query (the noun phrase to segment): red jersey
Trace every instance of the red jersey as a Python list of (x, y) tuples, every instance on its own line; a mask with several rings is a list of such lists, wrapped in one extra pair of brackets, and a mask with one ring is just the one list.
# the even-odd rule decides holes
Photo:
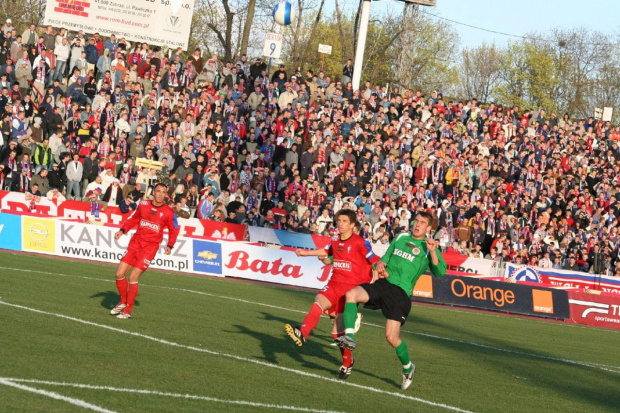
[(329, 255), (333, 257), (332, 272), (330, 282), (334, 282), (357, 285), (372, 282), (372, 265), (381, 259), (373, 253), (370, 243), (358, 235), (354, 234), (346, 240), (337, 239), (333, 239), (331, 244), (325, 248)]
[(176, 213), (168, 205), (164, 204), (158, 207), (152, 205), (152, 200), (142, 200), (135, 211), (131, 215), (121, 228), (126, 233), (133, 228), (137, 226), (138, 228), (131, 241), (134, 242), (152, 243), (158, 245), (162, 242), (165, 228), (167, 228), (169, 233), (168, 240), (168, 246), (172, 248), (174, 246), (180, 230), (177, 221)]

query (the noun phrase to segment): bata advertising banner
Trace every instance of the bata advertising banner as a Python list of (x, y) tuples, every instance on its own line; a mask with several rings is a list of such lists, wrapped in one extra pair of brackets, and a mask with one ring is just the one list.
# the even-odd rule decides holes
[(620, 330), (620, 299), (609, 295), (600, 295), (576, 292), (568, 292), (571, 318), (576, 323)]
[(547, 284), (558, 288), (570, 290), (588, 289), (602, 291), (602, 292), (620, 294), (620, 279), (616, 277), (553, 269), (549, 269), (511, 264), (507, 264), (505, 277), (518, 281), (525, 281), (529, 282)]
[(415, 301), (429, 302), (462, 306), (488, 310), (515, 313), (543, 317), (566, 319), (570, 318), (567, 291), (544, 288), (535, 288), (531, 286), (484, 280), (470, 277), (456, 277), (452, 276), (436, 277), (429, 275), (422, 275), (416, 284), (412, 296)]
[(46, 5), (44, 24), (92, 33), (97, 32), (105, 36), (116, 34), (117, 40), (123, 37), (130, 41), (143, 42), (154, 45), (164, 45), (176, 48), (181, 47), (186, 50), (188, 41), (194, 6), (194, 0), (47, 0)]
[(194, 270), (207, 272), (222, 271), (219, 273), (229, 276), (267, 282), (319, 289), (323, 287), (330, 275), (331, 267), (322, 263), (315, 257), (297, 257), (293, 250), (270, 248), (232, 242), (211, 242), (199, 240), (193, 240), (194, 260)]
[[(69, 257), (103, 262), (118, 263), (124, 254), (133, 233), (126, 234), (117, 240), (113, 238), (118, 229), (110, 227), (62, 221), (57, 221), (55, 234), (56, 242), (56, 256)], [(164, 251), (167, 244), (167, 237), (165, 234), (158, 253), (152, 262), (151, 268), (184, 272), (192, 272), (191, 262), (192, 250), (191, 240), (179, 237), (171, 254), (165, 256)]]

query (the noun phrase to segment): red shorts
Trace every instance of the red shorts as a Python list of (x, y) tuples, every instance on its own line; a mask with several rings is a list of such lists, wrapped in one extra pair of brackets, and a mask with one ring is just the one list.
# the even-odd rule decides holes
[(133, 239), (130, 242), (125, 255), (121, 258), (121, 262), (124, 262), (135, 268), (141, 269), (142, 271), (146, 271), (157, 253), (159, 248), (159, 244), (147, 243), (136, 241), (135, 243)]
[(328, 282), (319, 293), (329, 300), (331, 304), (331, 308), (323, 312), (329, 316), (335, 315), (344, 312), (345, 302), (346, 304), (345, 296), (346, 292), (357, 286), (356, 284), (341, 283), (335, 282)]

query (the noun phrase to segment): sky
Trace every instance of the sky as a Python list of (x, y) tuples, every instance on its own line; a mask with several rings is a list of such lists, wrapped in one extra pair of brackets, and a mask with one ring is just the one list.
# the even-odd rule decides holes
[[(448, 19), (487, 29), (518, 35), (523, 35), (532, 31), (546, 32), (555, 27), (567, 29), (585, 26), (607, 34), (615, 35), (620, 33), (618, 18), (620, 14), (620, 1), (616, 0), (522, 0), (514, 2), (508, 2), (501, 0), (437, 0), (437, 6), (433, 7), (420, 6), (426, 11)], [(514, 37), (491, 33), (452, 23), (452, 27), (459, 33), (461, 40), (461, 47), (475, 47), (484, 43), (505, 46), (510, 40), (519, 40)], [(371, 12), (371, 20), (374, 10), (400, 10), (399, 2), (392, 0), (372, 1)]]

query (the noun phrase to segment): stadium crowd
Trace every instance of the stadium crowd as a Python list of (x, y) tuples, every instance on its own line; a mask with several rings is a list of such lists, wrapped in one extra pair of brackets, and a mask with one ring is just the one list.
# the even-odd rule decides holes
[(547, 267), (620, 275), (618, 219), (620, 214), (620, 128), (604, 122), (491, 103), (481, 103), (474, 99), (444, 100), (442, 94), (383, 87), (366, 82), (357, 92), (351, 88), (352, 62), (345, 64), (342, 73), (328, 74), (314, 70), (290, 70), (281, 64), (270, 77), (262, 59), (221, 62), (216, 55), (205, 57), (199, 49), (187, 54), (119, 39), (32, 25), (19, 32), (8, 19), (0, 29), (0, 187), (26, 193), (35, 209), (38, 198), (85, 200), (94, 210), (117, 204), (123, 212), (131, 211), (158, 181), (170, 186), (170, 201), (180, 217), (195, 217), (306, 233), (334, 235), (334, 214), (343, 207), (355, 210), (361, 223), (360, 234), (369, 239), (380, 256), (396, 233), (409, 230), (416, 211), (427, 210), (436, 217), (433, 228), (443, 250), (453, 250), (465, 255)]

